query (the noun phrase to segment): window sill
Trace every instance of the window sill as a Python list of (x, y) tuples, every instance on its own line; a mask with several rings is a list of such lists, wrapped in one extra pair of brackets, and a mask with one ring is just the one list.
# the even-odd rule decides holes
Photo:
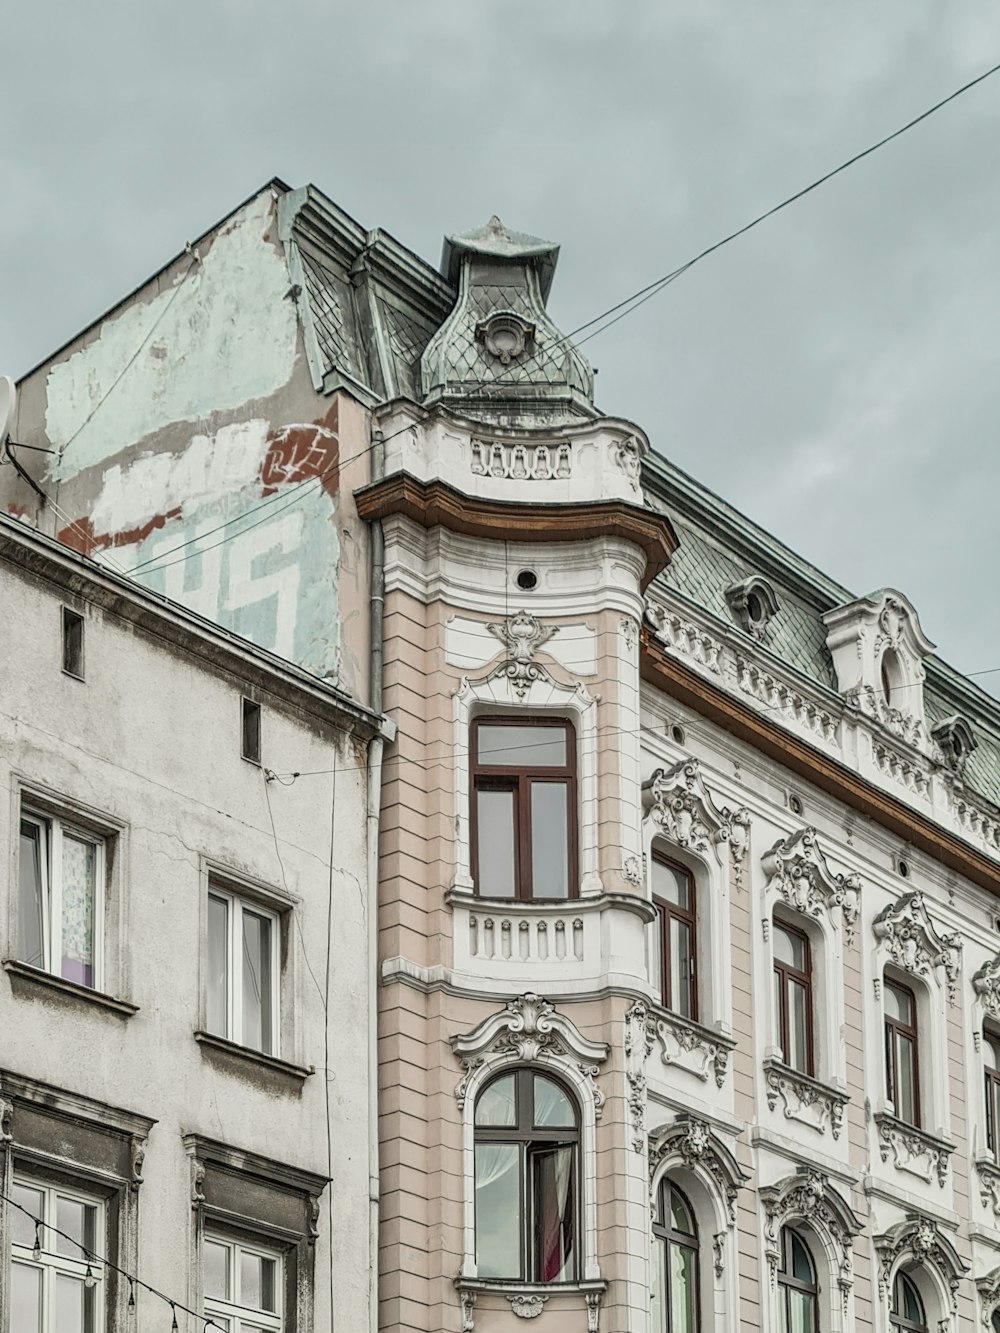
[(546, 1303), (553, 1297), (581, 1298), (587, 1310), (587, 1328), (590, 1333), (597, 1333), (601, 1300), (608, 1283), (602, 1279), (585, 1280), (562, 1283), (539, 1283), (508, 1279), (484, 1279), (459, 1276), (454, 1281), (463, 1306), (465, 1330), (474, 1330), (474, 1311), (478, 1298), (493, 1296), (509, 1301), (511, 1311), (517, 1318), (531, 1320), (542, 1314)]
[(314, 1067), (303, 1067), (240, 1045), (221, 1037), (199, 1029), (193, 1034), (206, 1058), (218, 1059), (219, 1063), (236, 1073), (245, 1076), (248, 1070), (254, 1068), (277, 1076), (283, 1080), (301, 1087), (307, 1078), (315, 1072)]
[(69, 980), (17, 960), (9, 959), (4, 961), (3, 966), (10, 976), (12, 989), (16, 993), (22, 989), (28, 994), (58, 994), (70, 1002), (81, 1001), (109, 1011), (122, 1018), (128, 1018), (138, 1012), (138, 1006)]
[(899, 1120), (890, 1114), (879, 1112), (874, 1117), (882, 1162), (892, 1161), (896, 1168), (914, 1175), (929, 1183), (936, 1177), (939, 1186), (945, 1187), (950, 1156), (957, 1146), (921, 1128)]
[(768, 1105), (773, 1112), (781, 1100), (785, 1119), (800, 1121), (823, 1133), (829, 1123), (833, 1139), (839, 1139), (843, 1125), (844, 1109), (850, 1099), (847, 1093), (785, 1064), (780, 1059), (765, 1059), (763, 1064)]
[(663, 1064), (685, 1069), (705, 1083), (713, 1076), (717, 1087), (721, 1089), (725, 1082), (730, 1053), (737, 1045), (736, 1039), (718, 1028), (711, 1028), (659, 1005), (652, 1005), (649, 1010), (653, 1033), (660, 1045), (660, 1057)]
[(578, 914), (606, 911), (613, 908), (633, 912), (648, 924), (656, 919), (656, 913), (650, 901), (640, 897), (616, 892), (604, 892), (594, 895), (570, 897), (559, 899), (545, 899), (491, 898), (451, 887), (445, 894), (445, 901), (448, 906), (497, 914), (525, 913), (531, 915), (571, 911)]

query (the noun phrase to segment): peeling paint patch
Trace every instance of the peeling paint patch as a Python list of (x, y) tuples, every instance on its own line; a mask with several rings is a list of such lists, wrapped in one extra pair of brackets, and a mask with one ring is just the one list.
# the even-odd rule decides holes
[(213, 435), (196, 435), (181, 453), (152, 453), (125, 467), (115, 464), (104, 473), (103, 485), (89, 515), (95, 534), (110, 534), (146, 522), (151, 515), (175, 511), (187, 516), (209, 503), (223, 500), (256, 481), (268, 448), (268, 421), (256, 419), (224, 426)]
[(265, 239), (273, 210), (269, 193), (256, 197), (206, 249), (200, 264), (148, 301), (137, 300), (104, 322), (96, 339), (50, 369), (47, 384), (46, 430), (51, 444), (61, 452), (50, 465), (49, 479), (65, 480), (174, 422), (197, 421), (214, 413), (237, 410), (250, 400), (268, 397), (291, 379), (297, 348), (297, 320), (293, 304), (284, 299), (290, 281), (283, 255)]

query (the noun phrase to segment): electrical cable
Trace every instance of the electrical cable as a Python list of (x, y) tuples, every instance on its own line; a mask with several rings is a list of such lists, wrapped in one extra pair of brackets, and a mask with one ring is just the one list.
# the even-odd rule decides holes
[[(88, 1265), (99, 1264), (117, 1273), (129, 1282), (131, 1293), (137, 1287), (160, 1299), (174, 1311), (174, 1328), (176, 1328), (176, 1311), (180, 1311), (202, 1321), (205, 1329), (213, 1329), (223, 1333), (222, 1326), (214, 1322), (212, 1317), (200, 1313), (173, 1299), (112, 1261), (81, 1245), (78, 1239), (37, 1217), (5, 1192), (0, 1191), (0, 1199), (17, 1209), (34, 1224), (38, 1251), (42, 1252), (39, 1241), (40, 1229), (47, 1230), (69, 1242), (83, 1253)], [(130, 1298), (130, 1307), (135, 1302)]]

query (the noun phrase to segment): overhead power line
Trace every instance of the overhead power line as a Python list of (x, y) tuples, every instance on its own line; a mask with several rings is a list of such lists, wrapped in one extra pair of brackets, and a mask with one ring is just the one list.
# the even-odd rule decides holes
[[(1000, 71), (999, 62), (962, 85), (896, 129), (882, 137), (712, 244), (669, 272), (649, 283), (531, 355), (536, 364), (549, 359), (581, 333), (593, 329), (575, 345), (581, 346), (628, 316), (701, 261), (739, 238), (908, 132)], [(287, 503), (295, 503), (335, 472), (369, 452), (370, 446), (338, 461), (322, 473), (299, 482), (247, 509), (243, 514), (227, 520), (209, 531), (186, 540), (141, 562), (126, 572), (131, 576), (140, 572), (151, 574), (190, 557), (186, 554), (177, 561), (165, 561), (167, 557), (195, 545), (207, 537), (232, 525), (241, 525), (260, 510), (292, 494)], [(250, 529), (254, 523), (227, 534), (210, 549), (223, 545)], [(385, 437), (384, 443), (412, 428), (408, 425)], [(505, 386), (499, 383), (496, 388), (502, 392)]]

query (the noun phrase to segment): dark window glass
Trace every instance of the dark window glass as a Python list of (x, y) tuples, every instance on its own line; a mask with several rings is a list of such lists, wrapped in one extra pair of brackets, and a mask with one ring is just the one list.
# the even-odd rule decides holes
[(47, 967), (45, 955), (46, 860), (47, 854), (44, 844), (44, 825), (22, 819), (20, 826), (18, 923), (18, 959), (35, 967), (43, 968)]
[(657, 912), (657, 943), (653, 983), (659, 987), (664, 1007), (685, 1017), (697, 1019), (696, 932), (695, 884), (689, 871), (654, 852), (652, 864), (652, 886), (654, 906)]
[(782, 1333), (818, 1333), (818, 1287), (814, 1265), (810, 1251), (803, 1237), (791, 1227), (784, 1227), (781, 1233), (781, 1263), (778, 1273), (778, 1279), (781, 1301)]
[(698, 1235), (691, 1206), (681, 1190), (668, 1179), (660, 1185), (653, 1225), (653, 1280), (651, 1296), (652, 1327), (656, 1333), (694, 1333), (698, 1328)]
[(810, 1076), (814, 1073), (811, 957), (808, 938), (802, 932), (775, 920), (773, 934), (776, 1034), (784, 1064)]
[(492, 1080), (480, 1094), (475, 1107), (475, 1185), (477, 1269), (480, 1277), (548, 1283), (574, 1281), (578, 1274), (578, 1119), (575, 1104), (558, 1082), (525, 1068)]
[(917, 1017), (915, 996), (909, 988), (897, 982), (886, 980), (884, 986), (886, 1092), (896, 1118), (919, 1127), (920, 1115)]
[(472, 782), (473, 876), (480, 896), (529, 900), (560, 900), (576, 896), (576, 807), (575, 752), (572, 728), (568, 722), (482, 719), (473, 723), (471, 741), (473, 759)]
[(893, 1283), (890, 1317), (891, 1328), (907, 1333), (928, 1333), (926, 1318), (922, 1300), (912, 1279), (902, 1272), (898, 1272)]
[(996, 1161), (1000, 1162), (1000, 1035), (987, 1030), (983, 1035), (986, 1122), (988, 1145)]

